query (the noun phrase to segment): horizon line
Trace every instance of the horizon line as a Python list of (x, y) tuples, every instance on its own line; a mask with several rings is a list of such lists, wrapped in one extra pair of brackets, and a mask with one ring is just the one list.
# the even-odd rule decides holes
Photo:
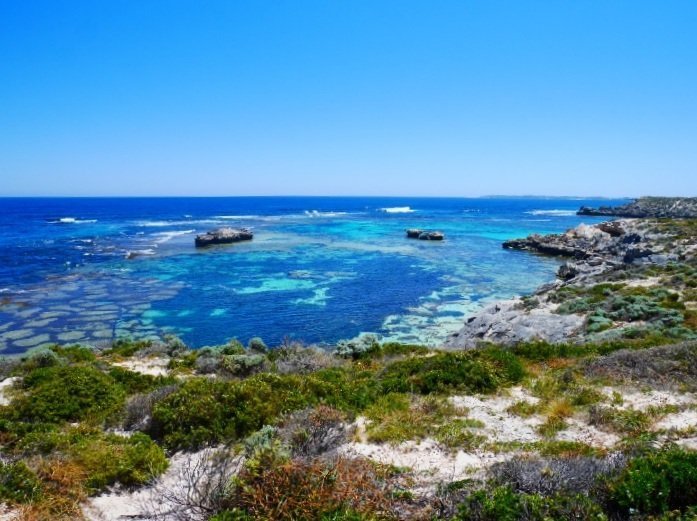
[(689, 196), (653, 196), (649, 195), (635, 196), (566, 195), (525, 194), (521, 195), (490, 194), (480, 195), (384, 195), (339, 195), (327, 194), (323, 195), (287, 194), (282, 195), (278, 194), (269, 195), (257, 194), (234, 195), (111, 195), (7, 195), (0, 194), (0, 199), (96, 199), (100, 198), (109, 199), (177, 198), (221, 199), (228, 198), (385, 198), (404, 199), (408, 198), (419, 199), (485, 199), (489, 198), (512, 199), (537, 198), (560, 199), (636, 199), (642, 197), (691, 197)]

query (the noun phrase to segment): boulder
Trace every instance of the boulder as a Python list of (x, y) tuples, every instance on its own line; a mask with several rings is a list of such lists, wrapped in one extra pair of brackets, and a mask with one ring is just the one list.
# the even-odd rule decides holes
[(221, 228), (216, 230), (210, 231), (205, 234), (196, 236), (195, 241), (195, 247), (203, 247), (218, 244), (226, 244), (249, 240), (253, 240), (253, 233), (251, 230), (244, 228), (240, 229), (228, 228)]
[(407, 229), (406, 234), (407, 238), (410, 238), (422, 240), (440, 241), (444, 240), (444, 233), (437, 231), (430, 231), (418, 229)]
[(597, 225), (598, 229), (608, 234), (612, 237), (618, 237), (623, 235), (626, 233), (620, 221), (607, 221)]

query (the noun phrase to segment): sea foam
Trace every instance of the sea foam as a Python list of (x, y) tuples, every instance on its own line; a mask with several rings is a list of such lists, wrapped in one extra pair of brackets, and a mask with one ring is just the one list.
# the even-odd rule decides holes
[(551, 209), (549, 210), (532, 210), (524, 213), (537, 216), (539, 215), (556, 216), (572, 216), (576, 215), (576, 210)]
[(415, 210), (408, 206), (403, 206), (405, 207), (391, 207), (381, 208), (380, 210), (385, 213), (395, 214), (400, 213), (411, 213), (415, 212)]
[(72, 217), (62, 217), (55, 221), (50, 221), (51, 223), (58, 224), (79, 224), (94, 223), (98, 221), (95, 219), (79, 219)]

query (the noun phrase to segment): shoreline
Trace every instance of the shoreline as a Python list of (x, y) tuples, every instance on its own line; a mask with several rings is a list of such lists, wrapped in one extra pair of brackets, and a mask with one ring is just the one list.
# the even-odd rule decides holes
[[(562, 234), (536, 235), (504, 242), (502, 247), (541, 255), (567, 259), (559, 268), (555, 279), (540, 286), (532, 293), (493, 303), (480, 312), (469, 317), (459, 331), (449, 336), (445, 343), (446, 348), (473, 348), (488, 342), (505, 345), (538, 340), (553, 343), (603, 341), (635, 334), (636, 327), (646, 327), (653, 317), (645, 316), (610, 317), (603, 321), (601, 315), (596, 315), (603, 326), (593, 326), (592, 310), (581, 303), (576, 307), (567, 304), (602, 284), (614, 285), (605, 289), (609, 297), (616, 293), (642, 293), (638, 288), (645, 288), (647, 292), (658, 289), (673, 265), (680, 265), (694, 261), (697, 251), (690, 237), (681, 237), (680, 227), (673, 230), (668, 222), (650, 218), (635, 218), (614, 220), (591, 225), (582, 224)], [(595, 304), (602, 304), (604, 299), (597, 297)], [(676, 287), (680, 294), (689, 288)]]

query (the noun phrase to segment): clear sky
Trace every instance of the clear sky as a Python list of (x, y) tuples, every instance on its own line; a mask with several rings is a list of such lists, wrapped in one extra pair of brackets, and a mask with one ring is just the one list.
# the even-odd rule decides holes
[(442, 195), (527, 194), (633, 196), (649, 194), (697, 196), (697, 1), (591, 0), (508, 1), (488, 0), (382, 0), (112, 1), (0, 0), (0, 195)]

